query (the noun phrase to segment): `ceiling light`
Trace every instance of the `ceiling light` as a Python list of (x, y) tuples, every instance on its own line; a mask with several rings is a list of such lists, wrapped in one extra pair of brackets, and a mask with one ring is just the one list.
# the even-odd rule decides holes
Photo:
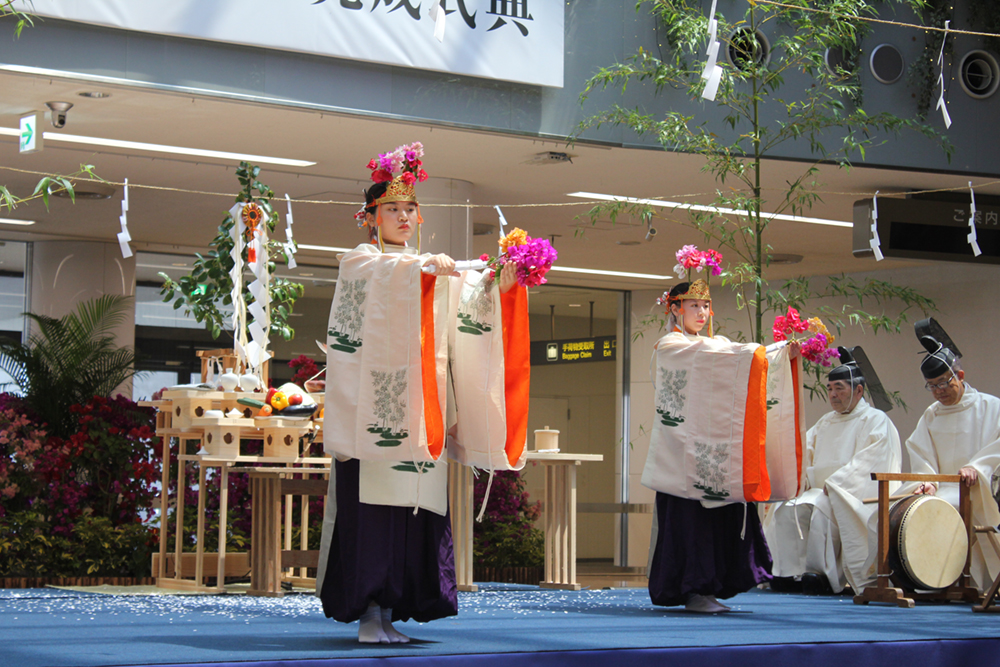
[(297, 248), (301, 249), (322, 251), (325, 252), (336, 252), (338, 253), (351, 251), (353, 248), (334, 247), (328, 246), (310, 245), (297, 243)]
[(567, 307), (580, 307), (583, 305), (581, 304), (577, 304), (571, 303), (567, 305), (569, 306)]
[[(616, 201), (662, 207), (666, 208), (691, 210), (731, 215), (750, 215), (750, 211), (696, 204), (665, 201), (661, 200), (641, 199), (604, 194), (585, 192), (576, 192), (566, 195), (573, 197), (610, 201)], [(780, 220), (832, 226), (853, 228), (853, 222), (848, 222), (792, 215), (771, 213), (761, 213), (762, 217), (772, 220)]]
[[(243, 160), (255, 163), (297, 167), (315, 166), (315, 162), (283, 158), (181, 147), (175, 146), (74, 135), (62, 133), (44, 132), (42, 137), (47, 141), (51, 141), (126, 149), (228, 160)], [(20, 136), (20, 129), (0, 127), (0, 135)]]
[(550, 270), (572, 273), (586, 274), (607, 276), (629, 278), (635, 278), (653, 280), (667, 280), (674, 279), (674, 275), (661, 275), (649, 274), (603, 270), (577, 268), (553, 265)]
[(34, 220), (22, 220), (7, 218), (0, 218), (0, 224), (5, 224), (27, 226), (36, 224)]
[(98, 91), (87, 91), (78, 93), (78, 97), (79, 96), (92, 99), (102, 99), (110, 97), (112, 94)]

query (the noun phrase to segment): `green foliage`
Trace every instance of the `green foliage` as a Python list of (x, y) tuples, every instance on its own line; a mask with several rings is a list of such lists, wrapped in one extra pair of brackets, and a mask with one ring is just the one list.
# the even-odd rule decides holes
[(115, 388), (136, 374), (134, 353), (131, 349), (117, 347), (113, 334), (115, 327), (124, 322), (128, 301), (126, 296), (104, 295), (77, 305), (76, 311), (58, 319), (42, 315), (27, 313), (40, 333), (30, 336), (28, 343), (0, 341), (0, 368), (9, 374), (25, 397), (26, 405), (49, 426), (49, 433), (64, 437), (71, 432), (75, 421), (70, 412), (70, 405), (86, 403), (95, 396), (109, 396)]
[[(660, 115), (616, 105), (582, 122), (578, 132), (607, 123), (628, 127), (636, 133), (654, 137), (666, 150), (699, 153), (719, 186), (711, 206), (735, 210), (735, 215), (690, 210), (687, 225), (702, 233), (707, 244), (726, 249), (731, 265), (722, 280), (736, 291), (739, 309), (747, 309), (750, 340), (764, 343), (764, 313), (780, 306), (784, 300), (771, 295), (765, 275), (772, 249), (765, 239), (771, 219), (767, 212), (801, 215), (819, 201), (818, 164), (829, 161), (847, 169), (856, 157), (864, 158), (867, 149), (902, 131), (911, 130), (935, 140), (950, 151), (945, 140), (931, 127), (886, 113), (869, 114), (864, 110), (857, 68), (829, 72), (824, 61), (827, 48), (856, 54), (866, 24), (859, 18), (876, 13), (871, 3), (864, 0), (833, 0), (823, 4), (824, 15), (808, 11), (812, 4), (804, 0), (787, 0), (782, 7), (749, 3), (743, 17), (718, 17), (722, 49), (734, 48), (740, 67), (726, 66), (716, 101), (731, 139), (722, 138), (712, 127), (674, 110)], [(632, 80), (652, 85), (658, 94), (669, 87), (699, 98), (705, 86), (702, 76), (704, 44), (708, 20), (702, 3), (685, 0), (654, 0), (651, 12), (657, 17), (668, 52), (657, 56), (642, 48), (623, 63), (600, 69), (587, 83), (582, 99), (594, 90), (620, 86), (623, 92)], [(766, 158), (785, 142), (806, 142), (815, 158), (770, 201), (763, 186)], [(630, 215), (646, 220), (663, 216), (661, 208), (626, 202), (611, 202), (594, 207), (589, 214), (593, 222), (604, 216)], [(859, 286), (848, 281), (840, 282), (837, 295), (861, 303), (864, 298), (878, 306), (905, 293), (898, 290)], [(868, 325), (876, 331), (897, 328), (900, 322), (880, 313), (849, 307), (842, 315), (848, 322)], [(748, 37), (726, 40), (738, 28), (747, 36), (767, 28), (771, 44), (770, 59), (758, 59), (757, 41)], [(789, 73), (808, 75), (812, 82), (781, 97)], [(933, 303), (921, 297), (905, 304), (933, 311)], [(897, 4), (921, 7), (924, 0), (896, 0)]]
[(19, 37), (23, 29), (34, 25), (34, 17), (30, 14), (13, 9), (14, 0), (0, 0), (0, 20), (11, 16), (16, 21), (15, 26), (15, 37)]
[(151, 557), (155, 542), (155, 531), (139, 523), (124, 524), (116, 527), (105, 517), (83, 516), (77, 522), (70, 536), (52, 534), (49, 522), (38, 512), (28, 510), (8, 514), (0, 520), (0, 576), (16, 577), (133, 576), (138, 577), (149, 576)]
[(532, 524), (540, 515), (540, 503), (530, 502), (523, 479), (518, 471), (501, 471), (495, 473), (491, 485), (487, 474), (479, 475), (474, 484), (474, 505), (479, 508), (486, 497), (486, 487), (491, 486), (483, 521), (474, 524), (473, 549), (475, 565), (500, 568), (511, 567), (532, 567), (542, 565), (544, 561), (544, 534)]
[(49, 197), (54, 194), (65, 192), (75, 204), (75, 191), (74, 180), (81, 177), (86, 177), (91, 180), (104, 181), (95, 174), (93, 166), (82, 164), (77, 172), (67, 175), (46, 175), (40, 179), (31, 195), (23, 197), (14, 194), (5, 186), (0, 185), (0, 210), (12, 211), (20, 204), (41, 199), (47, 209), (49, 205)]
[[(175, 282), (164, 273), (158, 274), (165, 280), (161, 291), (164, 303), (173, 303), (174, 310), (183, 308), (217, 338), (227, 326), (219, 306), (233, 306), (232, 294), (233, 282), (230, 272), (235, 264), (231, 256), (234, 245), (232, 230), (236, 222), (228, 212), (217, 230), (217, 234), (210, 244), (212, 248), (206, 255), (197, 254), (192, 272)], [(288, 319), (297, 299), (303, 296), (305, 288), (301, 284), (273, 276), (277, 259), (284, 256), (284, 244), (271, 239), (278, 219), (270, 203), (274, 193), (268, 186), (259, 181), (260, 167), (242, 161), (236, 175), (242, 188), (235, 202), (256, 202), (267, 217), (265, 223), (268, 233), (266, 248), (268, 255), (268, 270), (272, 275), (269, 288), (271, 299), (271, 333), (281, 335), (286, 341), (294, 338), (294, 330), (288, 325)], [(248, 282), (244, 281), (243, 298), (247, 306), (255, 299), (248, 288)], [(244, 264), (247, 260), (248, 248), (244, 247), (242, 257)]]

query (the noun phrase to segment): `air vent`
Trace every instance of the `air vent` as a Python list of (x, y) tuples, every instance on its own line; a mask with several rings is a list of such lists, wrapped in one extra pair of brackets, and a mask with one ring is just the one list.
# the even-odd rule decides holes
[(901, 53), (896, 47), (890, 44), (882, 44), (875, 47), (871, 53), (869, 63), (871, 71), (876, 80), (884, 84), (892, 84), (900, 80), (904, 72), (904, 61)]
[(729, 63), (741, 71), (746, 71), (751, 63), (760, 66), (769, 63), (770, 53), (770, 44), (767, 38), (760, 30), (752, 31), (747, 28), (738, 28), (730, 34), (726, 51)]
[(961, 59), (959, 69), (961, 86), (968, 95), (977, 99), (986, 99), (995, 93), (1000, 83), (1000, 71), (996, 58), (990, 53), (980, 50), (975, 50), (967, 53)]
[(832, 47), (827, 49), (824, 55), (824, 59), (827, 70), (834, 76), (842, 78), (855, 72), (858, 66), (856, 53), (852, 51), (846, 51), (840, 47)]

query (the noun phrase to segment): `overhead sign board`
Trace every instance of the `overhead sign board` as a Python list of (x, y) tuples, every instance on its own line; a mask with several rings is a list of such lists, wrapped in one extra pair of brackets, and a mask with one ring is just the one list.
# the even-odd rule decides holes
[(616, 357), (616, 346), (617, 340), (615, 336), (601, 336), (590, 338), (582, 339), (547, 341), (532, 341), (531, 346), (531, 365), (536, 366), (555, 364), (596, 362), (601, 361), (614, 361)]
[[(293, 51), (553, 87), (563, 87), (565, 2), (554, 0), (440, 0), (439, 6), (431, 0), (215, 0), (209, 3), (202, 0), (104, 0), (97, 2), (54, 0), (15, 0), (11, 8), (45, 16), (136, 31)], [(435, 35), (436, 24), (429, 11), (437, 5), (444, 10), (444, 32), (440, 41)]]
[[(978, 198), (974, 220), (978, 245), (982, 253), (977, 257), (969, 241), (971, 205), (971, 197), (945, 201), (936, 199), (879, 197), (877, 203), (878, 212), (877, 225), (880, 249), (884, 257), (1000, 264), (1000, 207), (985, 197)], [(854, 202), (853, 253), (856, 257), (870, 257), (874, 254), (870, 245), (873, 204), (871, 198)]]

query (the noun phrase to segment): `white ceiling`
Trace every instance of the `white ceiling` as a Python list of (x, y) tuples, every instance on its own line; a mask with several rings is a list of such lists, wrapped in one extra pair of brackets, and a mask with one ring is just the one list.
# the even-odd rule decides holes
[[(316, 161), (316, 166), (297, 168), (264, 166), (261, 179), (281, 195), (287, 192), (292, 198), (358, 202), (367, 177), (366, 164), (371, 157), (406, 142), (421, 140), (426, 148), (426, 166), (431, 175), (468, 181), (474, 187), (472, 221), (497, 224), (493, 204), (501, 205), (509, 222), (536, 236), (553, 236), (563, 266), (665, 275), (671, 272), (674, 251), (684, 243), (704, 243), (699, 233), (683, 226), (685, 212), (667, 213), (667, 219), (654, 222), (659, 232), (653, 241), (644, 243), (645, 228), (630, 221), (592, 225), (584, 218), (589, 207), (566, 195), (577, 190), (707, 203), (716, 185), (698, 156), (646, 150), (577, 145), (542, 139), (324, 113), (155, 91), (92, 85), (79, 81), (0, 72), (0, 127), (16, 128), (20, 114), (45, 109), (45, 101), (60, 100), (74, 103), (63, 131), (46, 126), (47, 131)], [(19, 155), (15, 136), (0, 136), (0, 182), (19, 195), (31, 193), (39, 172), (72, 173), (81, 164), (92, 164), (100, 177), (116, 183), (130, 181), (129, 227), (136, 250), (182, 255), (206, 248), (238, 189), (232, 162), (109, 148), (76, 146), (48, 140), (42, 153)], [(122, 191), (118, 188), (109, 200), (52, 200), (49, 211), (37, 200), (0, 215), (38, 221), (31, 227), (0, 226), (0, 240), (82, 239), (115, 242)], [(855, 259), (851, 253), (851, 229), (794, 222), (772, 222), (767, 237), (775, 252), (803, 255), (801, 264), (771, 267), (770, 279), (873, 270), (875, 261)], [(845, 171), (824, 165), (819, 177), (823, 199), (808, 215), (850, 222), (853, 202), (863, 193), (966, 186), (967, 177), (861, 168)], [(296, 203), (294, 207), (296, 240), (305, 244), (352, 247), (363, 239), (352, 217), (358, 206)], [(667, 282), (552, 273), (549, 280), (560, 285), (620, 289), (661, 289)], [(785, 181), (796, 177), (806, 166), (786, 160), (766, 163), (765, 190), (775, 202)], [(300, 250), (301, 264), (332, 267), (337, 263), (332, 253)], [(573, 162), (538, 166), (531, 159), (543, 151), (570, 152)], [(474, 254), (491, 250), (495, 236), (475, 237)], [(93, 89), (111, 94), (103, 100), (78, 95)], [(885, 260), (878, 268), (903, 267), (903, 261)], [(424, 206), (425, 219), (434, 225), (434, 209)], [(983, 190), (997, 195), (999, 186)]]

